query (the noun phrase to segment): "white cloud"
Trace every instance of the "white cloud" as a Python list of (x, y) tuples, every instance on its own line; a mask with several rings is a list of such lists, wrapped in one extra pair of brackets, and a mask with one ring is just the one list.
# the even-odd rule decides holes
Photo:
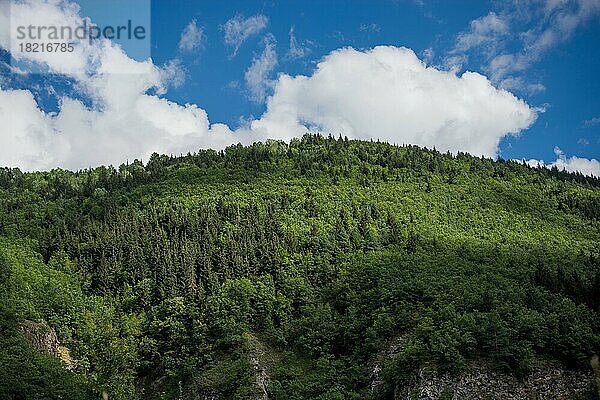
[(533, 167), (543, 167), (550, 168), (555, 167), (562, 171), (564, 170), (568, 172), (579, 172), (585, 175), (599, 177), (600, 179), (600, 161), (593, 159), (581, 158), (576, 156), (566, 157), (563, 151), (559, 148), (555, 147), (554, 151), (558, 159), (550, 163), (546, 163), (542, 160), (537, 160), (533, 159), (524, 161), (529, 165)]
[(475, 50), (482, 53), (488, 58), (496, 55), (499, 48), (501, 48), (507, 37), (510, 33), (509, 24), (505, 17), (497, 15), (495, 12), (491, 12), (486, 15), (470, 22), (469, 30), (459, 33), (454, 46), (448, 53), (444, 60), (445, 67), (449, 70), (456, 71), (460, 71), (469, 59), (468, 55), (470, 51)]
[[(570, 39), (575, 31), (594, 16), (600, 15), (600, 0), (570, 0), (562, 1), (548, 0), (542, 16), (537, 17), (537, 22), (533, 28), (523, 31), (519, 35), (523, 42), (522, 49), (515, 53), (507, 53), (498, 55), (491, 60), (489, 72), (495, 80), (499, 80), (512, 73), (522, 71), (530, 67), (533, 63), (538, 61), (553, 47)], [(529, 12), (535, 15), (536, 9)]]
[(504, 79), (499, 83), (498, 87), (510, 91), (519, 90), (528, 94), (532, 95), (540, 93), (546, 90), (545, 86), (540, 83), (536, 83), (528, 82), (521, 77), (509, 77)]
[(254, 58), (252, 63), (245, 74), (245, 78), (246, 84), (249, 90), (250, 98), (253, 102), (261, 103), (265, 100), (268, 90), (272, 83), (269, 78), (270, 74), (278, 64), (276, 49), (276, 41), (273, 35), (270, 34), (264, 37), (264, 49), (260, 56)]
[(323, 59), (311, 77), (280, 75), (275, 87), (273, 96), (269, 98), (267, 111), (259, 120), (252, 122), (252, 129), (263, 137), (286, 137), (298, 136), (311, 129), (363, 139), (377, 138), (396, 143), (410, 143), (452, 151), (463, 150), (479, 155), (496, 156), (500, 139), (508, 134), (517, 134), (531, 125), (536, 120), (536, 111), (508, 92), (494, 88), (484, 76), (468, 72), (459, 77), (452, 73), (428, 67), (409, 49), (383, 46), (364, 52), (348, 48), (335, 51)]
[(261, 14), (245, 18), (241, 15), (237, 15), (226, 22), (223, 27), (225, 38), (225, 44), (233, 48), (234, 50), (232, 56), (235, 56), (241, 45), (249, 38), (254, 35), (256, 35), (266, 28), (268, 21), (267, 17)]
[(286, 56), (287, 58), (294, 59), (303, 58), (308, 55), (311, 51), (310, 47), (308, 46), (309, 42), (299, 42), (295, 35), (295, 27), (291, 25), (289, 32), (289, 38), (290, 36), (289, 45), (289, 49)]
[(458, 73), (462, 68), (464, 64), (468, 61), (468, 57), (463, 54), (458, 55), (452, 55), (445, 57), (444, 62), (444, 67), (445, 69), (454, 73)]
[(11, 166), (17, 166), (27, 169), (38, 168), (45, 169), (56, 166), (50, 161), (55, 157), (64, 157), (70, 150), (68, 142), (57, 136), (51, 136), (53, 132), (49, 129), (51, 117), (39, 110), (31, 92), (23, 90), (16, 90), (10, 91), (0, 90), (0, 124), (2, 131), (0, 139), (0, 158), (2, 165)]
[(189, 23), (183, 31), (180, 38), (179, 45), (179, 50), (186, 52), (191, 52), (202, 48), (204, 44), (205, 39), (205, 35), (203, 27), (198, 27), (195, 19)]
[[(83, 21), (79, 14), (79, 6), (74, 3), (51, 1), (13, 1), (9, 7), (1, 7), (0, 12), (0, 22), (3, 27), (10, 26), (14, 27), (23, 26), (53, 26), (57, 27), (68, 26), (74, 28), (82, 25)], [(12, 55), (16, 62), (36, 62), (47, 66), (51, 72), (70, 75), (82, 75), (89, 71), (91, 65), (97, 58), (102, 50), (103, 41), (98, 41), (92, 45), (86, 39), (77, 43), (73, 52), (13, 52)], [(11, 35), (11, 30), (2, 28), (0, 35), (0, 46), (5, 49), (18, 48), (19, 42), (15, 34)], [(52, 39), (56, 42), (67, 43), (68, 39)], [(31, 42), (39, 42), (39, 40), (31, 40)]]
[(186, 73), (180, 59), (176, 58), (169, 61), (161, 68), (160, 72), (161, 76), (161, 80), (166, 87), (172, 87), (177, 88), (182, 86), (186, 79)]
[[(54, 114), (48, 114), (39, 109), (30, 91), (0, 89), (0, 164), (21, 167), (25, 169), (46, 169), (58, 166), (74, 169), (108, 163), (119, 164), (127, 159), (147, 158), (155, 151), (178, 154), (203, 147), (221, 148), (235, 141), (232, 131), (220, 124), (210, 125), (206, 112), (195, 105), (180, 105), (147, 93), (150, 88), (161, 94), (177, 78), (172, 75), (177, 66), (169, 65), (163, 70), (148, 60), (140, 63), (128, 57), (119, 46), (105, 40), (75, 47), (76, 59), (67, 53), (66, 60), (73, 60), (72, 66), (54, 54), (31, 54), (31, 61), (47, 64), (51, 71), (68, 75), (75, 79), (78, 88), (92, 99), (94, 107), (87, 107), (79, 101), (66, 97), (60, 98), (60, 110)], [(58, 26), (69, 24), (74, 27), (81, 24), (78, 8), (68, 3), (52, 1), (31, 0), (17, 3), (11, 9), (12, 17), (24, 20), (31, 18), (41, 25), (51, 25), (43, 19), (44, 14)], [(1, 47), (7, 46), (6, 40)]]
[(469, 30), (458, 35), (453, 52), (465, 52), (477, 47), (484, 47), (486, 52), (494, 52), (499, 43), (505, 36), (509, 34), (509, 28), (508, 23), (494, 12), (491, 12), (487, 15), (471, 21)]
[(421, 54), (424, 62), (429, 65), (430, 64), (433, 62), (435, 56), (435, 52), (433, 48), (429, 47), (429, 48), (424, 49)]
[(494, 83), (503, 87), (534, 93), (543, 90), (542, 84), (525, 82), (522, 76), (532, 65), (542, 59), (548, 51), (571, 38), (575, 31), (591, 19), (600, 15), (600, 0), (539, 0), (517, 1), (510, 0), (497, 2), (499, 10), (488, 14), (472, 21), (468, 30), (458, 35), (454, 47), (449, 53), (446, 64), (449, 68), (460, 69), (470, 56), (478, 55), (483, 57), (482, 67)]
[[(181, 105), (150, 93), (164, 94), (167, 87), (176, 83), (179, 69), (176, 61), (161, 68), (148, 61), (140, 62), (129, 58), (120, 47), (107, 40), (82, 46), (72, 64), (51, 55), (34, 60), (47, 64), (52, 71), (73, 77), (78, 89), (92, 99), (93, 107), (71, 98), (62, 96), (58, 113), (48, 114), (41, 110), (30, 91), (0, 89), (0, 164), (21, 167), (28, 170), (61, 167), (75, 169), (109, 163), (116, 164), (136, 158), (148, 158), (152, 152), (177, 154), (204, 148), (219, 149), (236, 142), (245, 143), (268, 138), (289, 139), (312, 129), (364, 139), (377, 138), (395, 143), (412, 143), (440, 149), (496, 156), (500, 138), (510, 134), (517, 134), (535, 121), (537, 111), (508, 92), (494, 87), (484, 76), (474, 73), (459, 75), (425, 66), (410, 49), (382, 46), (365, 52), (347, 48), (332, 52), (319, 63), (312, 76), (281, 76), (272, 82), (269, 77), (277, 62), (274, 37), (268, 35), (264, 43), (264, 50), (246, 73), (246, 83), (254, 98), (264, 99), (271, 88), (275, 91), (268, 99), (267, 112), (233, 133), (226, 125), (210, 123), (206, 111), (194, 104)], [(65, 2), (29, 0), (10, 10), (24, 20), (23, 12), (45, 25), (43, 14), (63, 26), (66, 21), (76, 26), (81, 22), (78, 8)]]

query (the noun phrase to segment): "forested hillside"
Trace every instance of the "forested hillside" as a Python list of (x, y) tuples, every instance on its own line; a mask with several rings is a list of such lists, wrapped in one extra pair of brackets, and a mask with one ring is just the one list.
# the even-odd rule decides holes
[[(8, 168), (0, 169), (0, 397), (10, 399), (97, 399), (104, 390), (110, 399), (385, 399), (415, 380), (420, 367), (427, 365), (456, 374), (474, 360), (487, 359), (495, 369), (523, 378), (541, 361), (554, 360), (573, 370), (589, 369), (590, 356), (600, 352), (600, 180), (554, 170), (534, 169), (516, 162), (447, 154), (421, 148), (309, 135), (288, 143), (274, 141), (174, 157), (156, 154), (148, 161), (74, 172), (60, 170), (30, 173)], [(52, 329), (73, 360), (69, 367), (61, 358), (36, 350), (21, 331), (28, 320)], [(386, 356), (392, 344), (400, 342), (393, 356)]]

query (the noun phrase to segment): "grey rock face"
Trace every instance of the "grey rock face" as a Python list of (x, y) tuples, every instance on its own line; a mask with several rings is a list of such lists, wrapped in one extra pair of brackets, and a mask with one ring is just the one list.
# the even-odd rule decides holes
[(61, 357), (58, 349), (60, 345), (57, 335), (54, 329), (50, 327), (45, 323), (39, 323), (29, 320), (25, 320), (18, 325), (18, 330), (22, 333), (37, 351), (48, 353), (56, 357)]
[(44, 322), (40, 322), (40, 323), (28, 320), (25, 320), (18, 324), (18, 329), (32, 345), (37, 351), (46, 353), (62, 360), (66, 369), (73, 370), (76, 368), (76, 361), (72, 359), (67, 348), (61, 345), (55, 330)]
[(458, 375), (441, 374), (434, 370), (421, 369), (416, 383), (405, 388), (396, 388), (395, 399), (405, 399), (426, 400), (433, 399), (472, 400), (481, 399), (516, 400), (551, 399), (560, 400), (595, 399), (595, 388), (594, 375), (592, 371), (574, 371), (568, 370), (557, 364), (541, 366), (524, 379), (520, 380), (511, 375), (496, 371), (483, 364), (473, 364), (464, 372)]

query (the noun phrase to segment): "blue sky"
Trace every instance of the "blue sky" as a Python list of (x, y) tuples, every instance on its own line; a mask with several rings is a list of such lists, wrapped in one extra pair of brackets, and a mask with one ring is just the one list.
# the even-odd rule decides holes
[[(169, 72), (163, 80), (166, 91), (147, 88), (144, 93), (179, 105), (181, 109), (190, 105), (206, 112), (209, 125), (220, 123), (227, 125), (229, 142), (233, 142), (249, 128), (251, 121), (264, 120), (271, 96), (287, 104), (291, 96), (278, 86), (282, 73), (296, 80), (301, 75), (311, 77), (319, 64), (337, 50), (350, 47), (365, 55), (377, 45), (392, 49), (406, 47), (436, 72), (451, 72), (460, 78), (465, 71), (473, 71), (485, 77), (493, 88), (505, 89), (526, 104), (529, 115), (503, 129), (508, 132), (494, 134), (490, 140), (500, 140), (494, 152), (482, 147), (481, 154), (511, 159), (544, 160), (548, 163), (563, 160), (563, 166), (568, 167), (570, 158), (575, 156), (578, 163), (600, 158), (600, 49), (597, 44), (600, 33), (600, 0), (459, 1), (408, 0), (300, 1), (178, 1), (152, 0), (151, 5), (151, 37), (149, 43), (153, 67)], [(6, 91), (21, 89), (31, 92), (40, 110), (60, 114), (64, 97), (82, 100), (85, 107), (94, 108), (94, 93), (80, 88), (89, 81), (51, 67), (52, 74), (15, 74), (5, 63), (0, 87)], [(143, 20), (143, 0), (139, 0), (137, 11), (95, 8), (92, 2), (80, 2), (79, 16), (88, 16), (97, 24), (131, 12)], [(298, 120), (310, 119), (303, 126), (332, 127), (327, 115), (319, 119), (305, 116), (340, 108), (307, 91), (308, 99), (320, 105), (318, 109), (300, 113)], [(398, 138), (397, 142), (412, 141), (442, 148), (478, 152), (478, 147), (467, 146), (463, 140), (428, 139), (421, 142), (415, 135)], [(505, 113), (474, 127), (483, 130), (524, 109), (512, 102)], [(356, 68), (358, 74), (350, 79), (374, 81), (373, 87), (386, 86), (382, 74), (367, 75), (369, 70)], [(225, 140), (213, 146), (211, 142), (191, 141), (189, 151), (195, 151), (194, 145), (217, 147), (229, 143)], [(444, 102), (438, 102), (436, 110), (423, 110), (425, 121), (435, 112), (445, 111)], [(129, 51), (129, 57), (142, 63), (148, 54)], [(317, 79), (309, 88), (319, 92), (326, 81)], [(326, 100), (350, 96), (343, 93), (325, 95)], [(59, 135), (62, 122), (55, 119), (52, 130)], [(357, 137), (366, 138), (357, 127), (347, 129)], [(227, 44), (228, 25), (237, 35)], [(62, 163), (71, 168), (86, 166), (74, 161)], [(396, 122), (399, 131), (405, 129), (400, 117)], [(248, 79), (248, 72), (254, 65), (256, 75)], [(62, 166), (60, 157), (47, 163)], [(452, 111), (447, 111), (449, 124), (454, 121)], [(357, 102), (348, 107), (372, 107)], [(384, 140), (396, 141), (395, 136), (383, 135)], [(477, 109), (468, 121), (477, 120)], [(424, 129), (423, 136), (437, 137)], [(70, 141), (71, 148), (84, 145)], [(494, 109), (498, 92), (490, 103)], [(157, 151), (172, 149), (158, 145)], [(363, 95), (378, 97), (376, 91)], [(186, 115), (197, 111), (185, 108)], [(517, 135), (509, 134), (510, 129), (518, 131)], [(332, 120), (345, 122), (336, 115)], [(378, 57), (387, 59), (388, 55), (381, 53)], [(432, 93), (446, 93), (434, 88)]]
[[(426, 49), (434, 49), (434, 63), (443, 63), (442, 59), (453, 47), (458, 34), (468, 29), (471, 21), (498, 9), (493, 2), (477, 1), (422, 1), (401, 0), (356, 1), (249, 1), (207, 2), (181, 1), (173, 2), (153, 1), (153, 58), (161, 65), (176, 56), (180, 34), (192, 17), (204, 28), (207, 39), (206, 48), (201, 52), (183, 57), (189, 80), (183, 87), (171, 91), (169, 96), (180, 102), (192, 102), (203, 105), (213, 119), (236, 125), (240, 117), (263, 114), (264, 105), (251, 103), (244, 94), (244, 89), (233, 90), (227, 86), (232, 80), (243, 83), (244, 73), (255, 54), (261, 51), (261, 35), (257, 35), (244, 44), (234, 59), (228, 59), (230, 51), (223, 43), (222, 25), (235, 14), (247, 16), (262, 14), (270, 19), (265, 32), (270, 32), (277, 38), (277, 51), (283, 55), (289, 50), (289, 30), (293, 26), (297, 40), (309, 42), (310, 53), (304, 58), (282, 60), (276, 71), (294, 75), (311, 73), (317, 61), (334, 49), (345, 46), (364, 49), (380, 45), (407, 46), (421, 56)], [(569, 40), (557, 44), (522, 74), (528, 83), (541, 83), (546, 89), (536, 93), (518, 89), (513, 92), (533, 105), (547, 108), (533, 126), (518, 137), (508, 137), (502, 142), (500, 155), (504, 158), (531, 158), (551, 160), (556, 145), (568, 154), (592, 158), (600, 157), (600, 124), (585, 124), (600, 115), (600, 51), (597, 40), (600, 36), (600, 25), (597, 18), (581, 25)], [(466, 63), (461, 69), (486, 73), (475, 54), (475, 59)], [(161, 21), (170, 21), (162, 26)]]

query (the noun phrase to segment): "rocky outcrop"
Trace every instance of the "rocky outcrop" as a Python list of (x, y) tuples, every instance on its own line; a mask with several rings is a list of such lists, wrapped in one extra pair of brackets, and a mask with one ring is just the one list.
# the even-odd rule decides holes
[(408, 340), (409, 336), (407, 335), (403, 335), (391, 339), (388, 343), (386, 350), (378, 354), (371, 366), (371, 382), (370, 389), (372, 393), (377, 392), (384, 382), (381, 375), (382, 367), (386, 360), (393, 358), (398, 354), (403, 351)]
[(246, 333), (246, 338), (250, 347), (248, 355), (248, 359), (254, 370), (255, 374), (256, 386), (258, 394), (257, 400), (269, 400), (268, 389), (270, 381), (270, 370), (276, 361), (272, 350), (250, 333)]
[(249, 355), (249, 360), (255, 372), (256, 380), (256, 384), (260, 394), (260, 397), (256, 400), (268, 400), (269, 398), (267, 389), (269, 382), (269, 372), (266, 366), (261, 363), (260, 355), (257, 355), (256, 352), (251, 352)]
[(25, 320), (18, 324), (18, 329), (37, 351), (49, 354), (63, 361), (66, 369), (70, 370), (74, 370), (76, 366), (76, 362), (72, 358), (67, 347), (61, 345), (55, 330), (49, 326), (46, 322), (36, 322), (28, 320)]
[(18, 325), (18, 329), (32, 345), (37, 351), (48, 353), (56, 357), (59, 357), (58, 348), (60, 344), (55, 330), (49, 327), (45, 322), (39, 323), (29, 320), (25, 320)]
[[(271, 400), (270, 391), (272, 369), (277, 363), (279, 357), (277, 351), (269, 345), (256, 334), (247, 331), (244, 335), (244, 354), (226, 355), (206, 366), (200, 371), (192, 384), (185, 389), (182, 398), (188, 400), (222, 400), (235, 397), (231, 394), (232, 386), (237, 386), (245, 398), (256, 400)], [(252, 369), (243, 373), (245, 380), (231, 384), (232, 374), (240, 374), (240, 361), (244, 361), (243, 367)], [(252, 381), (246, 380), (246, 372), (251, 372)], [(154, 380), (149, 378), (149, 382), (141, 386), (148, 387)], [(150, 390), (147, 392), (156, 392), (156, 390)], [(245, 358), (240, 360), (240, 356)]]
[(594, 378), (593, 371), (573, 371), (565, 369), (557, 363), (550, 364), (546, 363), (535, 368), (529, 376), (522, 380), (510, 375), (494, 370), (490, 366), (480, 362), (471, 364), (463, 373), (457, 375), (441, 374), (433, 369), (424, 368), (420, 370), (417, 381), (412, 385), (401, 388), (396, 388), (394, 399), (402, 399), (427, 400), (431, 399), (466, 400), (487, 399), (510, 400), (551, 399), (559, 400), (596, 399)]
[[(440, 373), (434, 365), (421, 368), (415, 382), (407, 386), (395, 388), (393, 398), (397, 400), (474, 400), (478, 399), (495, 400), (540, 400), (544, 399), (563, 400), (600, 400), (600, 363), (597, 355), (589, 360), (592, 368), (584, 371), (576, 371), (567, 369), (558, 362), (538, 361), (528, 376), (522, 379), (494, 368), (493, 363), (483, 358), (477, 361), (472, 361), (460, 374)], [(371, 391), (375, 397), (383, 387), (382, 368), (386, 361), (394, 358), (404, 351), (410, 336), (408, 333), (391, 339), (385, 349), (375, 356), (371, 364)]]

